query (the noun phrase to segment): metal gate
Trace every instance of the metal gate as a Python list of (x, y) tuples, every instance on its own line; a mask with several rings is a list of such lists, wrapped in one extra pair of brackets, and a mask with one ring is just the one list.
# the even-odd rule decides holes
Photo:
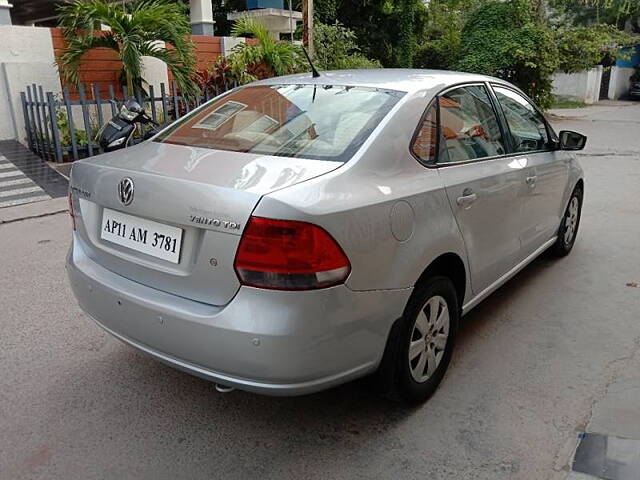
[(608, 99), (608, 94), (611, 77), (611, 67), (605, 67), (602, 74), (600, 89), (599, 95), (599, 99)]
[[(115, 116), (120, 106), (128, 97), (119, 98), (115, 95), (113, 85), (108, 85), (108, 95), (102, 97), (96, 84), (88, 91), (84, 85), (78, 85), (78, 100), (65, 88), (61, 97), (50, 92), (44, 92), (42, 86), (33, 85), (27, 87), (27, 91), (20, 93), (29, 149), (42, 159), (57, 162), (72, 161), (101, 153), (100, 147), (95, 141), (96, 132), (109, 120), (109, 116)], [(159, 97), (151, 84), (148, 88), (148, 92), (138, 92), (133, 98), (146, 109), (150, 109), (151, 117), (161, 125), (167, 125), (205, 102), (231, 88), (238, 87), (237, 83), (227, 84), (226, 78), (221, 86), (216, 85), (212, 88), (203, 88), (203, 95), (188, 98), (181, 95), (175, 82), (169, 92), (162, 83)]]

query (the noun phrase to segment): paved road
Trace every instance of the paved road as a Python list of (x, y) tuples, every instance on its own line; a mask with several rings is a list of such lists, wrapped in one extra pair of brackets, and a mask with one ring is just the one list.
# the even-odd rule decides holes
[(426, 405), (410, 410), (369, 394), (359, 383), (303, 398), (268, 398), (240, 392), (218, 395), (211, 384), (161, 365), (112, 339), (81, 314), (68, 288), (63, 265), (69, 237), (70, 219), (61, 214), (0, 225), (0, 479), (29, 478), (90, 479), (94, 478), (349, 479), (565, 479), (578, 432), (585, 428), (594, 407), (606, 394), (607, 386), (626, 373), (640, 355), (640, 289), (626, 286), (627, 282), (640, 282), (640, 202), (640, 106), (600, 107), (578, 113), (586, 118), (556, 121), (556, 125), (584, 131), (594, 139), (581, 159), (587, 174), (584, 215), (579, 238), (572, 255), (560, 261), (540, 258), (466, 317), (453, 363), (439, 391)]
[(65, 196), (68, 188), (67, 180), (50, 167), (46, 162), (42, 160), (16, 141), (15, 140), (0, 141), (0, 209), (13, 206), (48, 200)]

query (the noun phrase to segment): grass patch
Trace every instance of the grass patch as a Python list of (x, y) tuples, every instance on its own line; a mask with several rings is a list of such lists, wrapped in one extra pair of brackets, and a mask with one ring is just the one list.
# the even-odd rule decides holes
[(588, 106), (584, 102), (562, 98), (556, 98), (551, 107), (555, 109), (571, 109), (582, 108)]

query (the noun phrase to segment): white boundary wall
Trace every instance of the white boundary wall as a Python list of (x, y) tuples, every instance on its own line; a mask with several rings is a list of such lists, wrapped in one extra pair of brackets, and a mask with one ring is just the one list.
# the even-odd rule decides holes
[(35, 83), (42, 85), (45, 92), (50, 91), (57, 93), (61, 92), (59, 76), (54, 60), (54, 53), (51, 36), (50, 29), (44, 28), (17, 26), (0, 26), (0, 36), (2, 43), (0, 50), (0, 140), (16, 139), (24, 143), (26, 139), (22, 106), (20, 99), (20, 91), (26, 91), (26, 86)]
[(626, 96), (630, 85), (630, 76), (636, 71), (632, 68), (613, 66), (611, 69), (611, 74), (608, 92), (608, 99), (615, 100)]
[(234, 52), (234, 48), (239, 44), (246, 43), (246, 38), (242, 37), (221, 37), (221, 50), (223, 56), (229, 56)]
[(600, 65), (591, 69), (576, 73), (569, 74), (563, 73), (556, 73), (553, 78), (553, 94), (557, 96), (590, 104), (597, 102), (599, 99), (599, 94), (603, 71), (603, 67)]
[[(0, 140), (16, 139), (26, 144), (26, 136), (20, 92), (26, 91), (26, 87), (35, 83), (42, 86), (45, 93), (51, 91), (58, 95), (62, 93), (59, 74), (56, 66), (50, 28), (45, 28), (18, 26), (0, 26), (0, 36), (2, 43), (0, 50)], [(154, 86), (156, 96), (160, 96), (160, 83), (168, 84), (167, 64), (155, 58), (143, 57), (143, 77)], [(81, 107), (73, 106), (74, 124), (79, 128), (84, 129)], [(103, 111), (106, 119), (111, 118), (111, 110), (104, 106)]]

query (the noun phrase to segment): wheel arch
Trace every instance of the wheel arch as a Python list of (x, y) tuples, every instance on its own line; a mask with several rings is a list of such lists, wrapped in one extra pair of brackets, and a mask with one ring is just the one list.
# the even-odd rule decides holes
[[(415, 284), (415, 288), (429, 278), (435, 276), (444, 276), (452, 280), (459, 301), (459, 311), (461, 316), (465, 293), (470, 290), (466, 265), (461, 256), (453, 252), (447, 252), (439, 255), (431, 261), (421, 274)], [(375, 387), (379, 392), (386, 393), (393, 392), (397, 373), (395, 360), (401, 347), (400, 341), (402, 321), (405, 313), (401, 317), (395, 320), (391, 327), (380, 363), (377, 370), (373, 376)]]
[(562, 217), (565, 211), (574, 192), (579, 188), (584, 196), (584, 181), (583, 177), (579, 177), (573, 184), (573, 188), (570, 188), (571, 184), (567, 185), (567, 191), (561, 205), (562, 209), (560, 213)]
[(461, 310), (468, 290), (468, 276), (466, 267), (464, 262), (460, 256), (453, 252), (448, 252), (440, 255), (433, 260), (424, 270), (416, 282), (416, 286), (423, 282), (430, 277), (435, 276), (444, 276), (450, 279), (454, 285), (458, 298), (460, 311)]

